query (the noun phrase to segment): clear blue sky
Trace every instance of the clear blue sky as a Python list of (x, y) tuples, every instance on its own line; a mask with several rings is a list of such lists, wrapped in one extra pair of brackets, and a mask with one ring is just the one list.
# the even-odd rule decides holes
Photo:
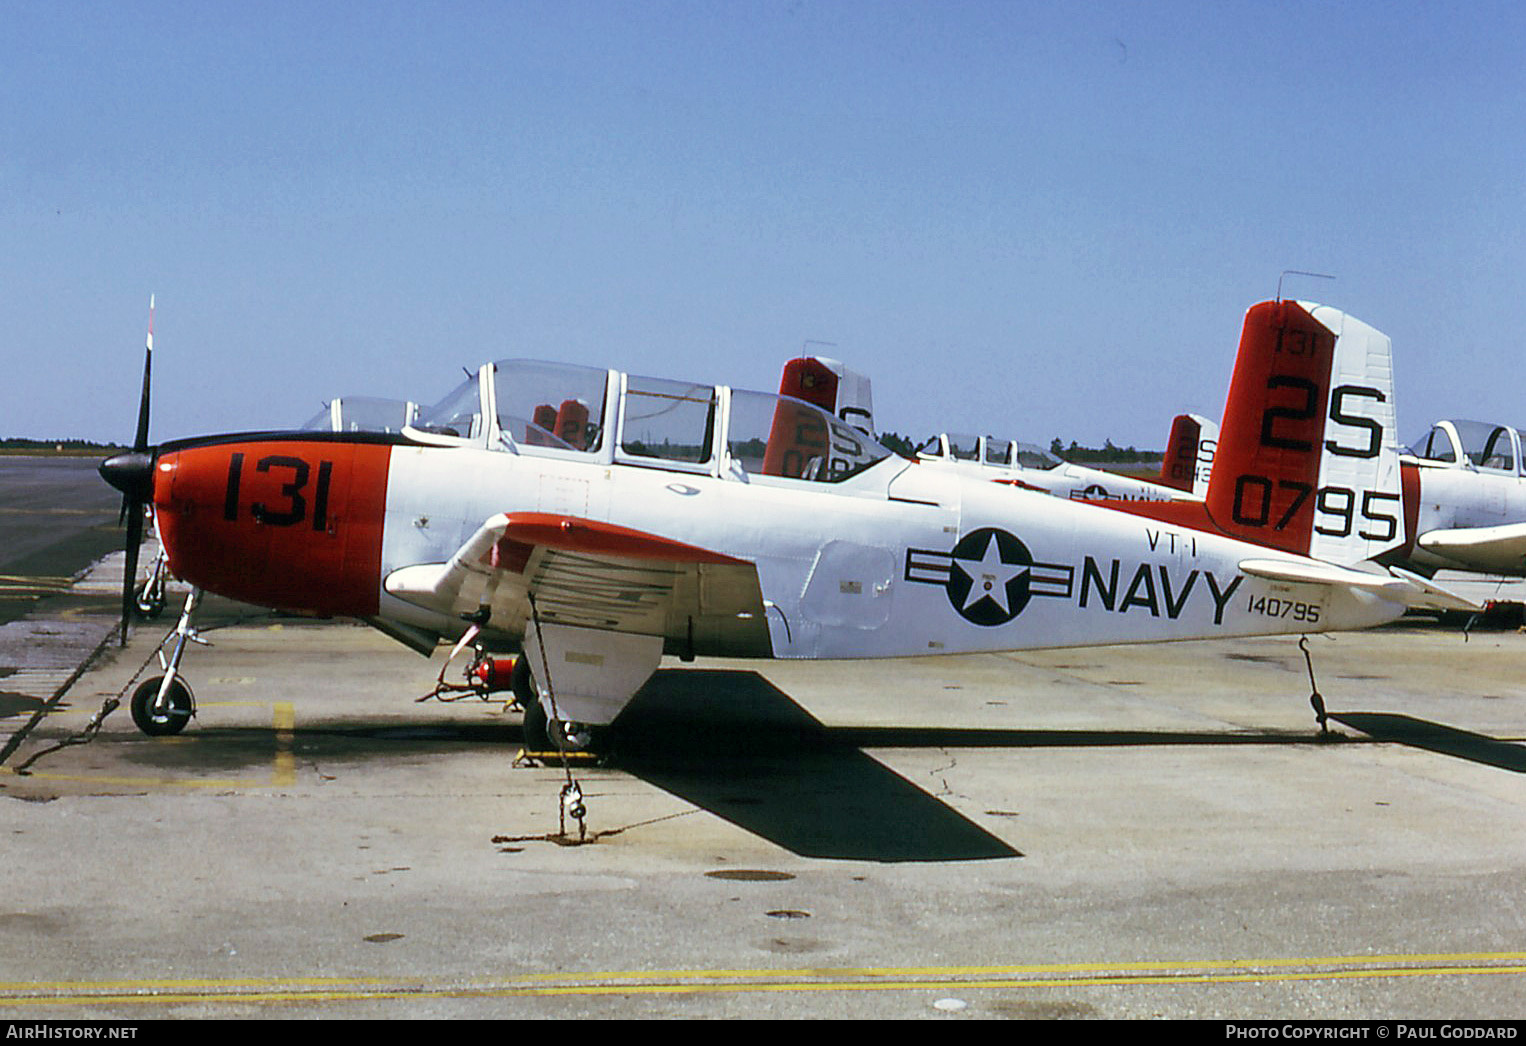
[(1174, 412), (1219, 413), (1245, 308), (1274, 294), (1281, 269), (1334, 273), (1336, 281), (1290, 278), (1285, 293), (1339, 305), (1394, 337), (1400, 426), (1406, 436), (1449, 414), (1526, 423), (1519, 340), (1526, 292), (1526, 6), (1507, 3), (779, 2), (473, 3), (80, 3), (9, 0), (0, 37), (0, 435), (131, 439), (148, 295), (158, 294), (154, 438), (298, 424), (336, 393), (436, 400), (477, 362), (509, 356), (545, 357), (771, 391), (782, 363), (809, 339), (873, 377), (880, 427), (916, 436), (943, 429), (1160, 447)]

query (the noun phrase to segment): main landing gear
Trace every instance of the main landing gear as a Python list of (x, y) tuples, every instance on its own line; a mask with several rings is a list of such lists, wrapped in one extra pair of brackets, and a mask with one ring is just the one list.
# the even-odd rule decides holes
[[(581, 788), (572, 774), (573, 757), (592, 753), (600, 739), (592, 728), (548, 715), (525, 652), (512, 659), (492, 657), (476, 640), (489, 615), (486, 607), (467, 619), (472, 623), (448, 657), (433, 691), (418, 700), (455, 700), (458, 695), (473, 694), (485, 700), (494, 692), (511, 691), (514, 705), (523, 712), (523, 748), (514, 765), (529, 761), (543, 765), (559, 762), (566, 780), (559, 794), (560, 827), (556, 835), (546, 837), (561, 841), (568, 840), (568, 818), (578, 823), (577, 842), (587, 841), (586, 809)], [(447, 683), (445, 677), (450, 663), (469, 646), (476, 654), (467, 668), (464, 683)], [(554, 693), (548, 693), (548, 703), (555, 709)]]
[(584, 724), (551, 718), (547, 714), (530, 671), (528, 659), (522, 654), (516, 661), (511, 680), (511, 689), (524, 714), (523, 728), (525, 749), (528, 754), (551, 753), (581, 753), (595, 751), (599, 738), (594, 728)]
[[(434, 689), (418, 700), (453, 701), (469, 694), (488, 701), (492, 694), (508, 691), (513, 697), (512, 706), (523, 712), (523, 735), (524, 757), (547, 763), (560, 755), (595, 755), (603, 739), (604, 729), (549, 716), (524, 652), (514, 657), (495, 657), (475, 641), (485, 620), (474, 620), (473, 625), (456, 645), (442, 667)], [(464, 670), (463, 682), (446, 682), (450, 664), (469, 647), (475, 654)]]

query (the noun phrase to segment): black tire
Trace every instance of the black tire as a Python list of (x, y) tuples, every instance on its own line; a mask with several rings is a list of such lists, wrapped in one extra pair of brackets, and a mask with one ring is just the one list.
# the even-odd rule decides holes
[(521, 654), (515, 658), (515, 664), (510, 677), (510, 689), (517, 703), (526, 711), (534, 704), (538, 703), (535, 685), (532, 678), (527, 657)]
[(580, 725), (573, 731), (565, 721), (550, 719), (538, 695), (538, 690), (530, 671), (528, 660), (523, 654), (517, 658), (511, 679), (511, 689), (524, 714), (522, 730), (524, 747), (527, 751), (543, 753), (556, 752), (578, 752), (594, 750), (602, 739), (592, 728)]
[(167, 696), (169, 707), (166, 712), (156, 715), (152, 710), (164, 677), (153, 678), (143, 683), (134, 691), (130, 706), (133, 721), (143, 733), (152, 736), (172, 736), (182, 731), (194, 713), (194, 700), (190, 688), (178, 677), (172, 682)]
[(548, 717), (538, 699), (532, 698), (523, 706), (524, 710), (522, 729), (524, 748), (530, 752), (545, 752), (554, 750), (551, 745)]
[(145, 620), (153, 620), (158, 618), (165, 608), (166, 598), (162, 587), (156, 591), (146, 583), (135, 590), (134, 608), (139, 618)]
[(527, 657), (522, 654), (517, 658), (511, 677), (511, 690), (523, 713), (522, 735), (525, 749), (532, 752), (543, 752), (551, 750), (547, 716), (541, 703), (531, 674)]

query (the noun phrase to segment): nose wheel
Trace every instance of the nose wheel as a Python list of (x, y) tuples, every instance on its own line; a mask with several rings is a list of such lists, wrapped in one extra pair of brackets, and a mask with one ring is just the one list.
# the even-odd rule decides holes
[[(190, 689), (181, 678), (170, 678), (166, 687), (166, 677), (160, 676), (148, 680), (137, 687), (131, 698), (130, 709), (133, 721), (143, 733), (152, 736), (171, 736), (179, 733), (194, 714), (194, 699)], [(163, 688), (165, 692), (161, 701), (160, 692)]]

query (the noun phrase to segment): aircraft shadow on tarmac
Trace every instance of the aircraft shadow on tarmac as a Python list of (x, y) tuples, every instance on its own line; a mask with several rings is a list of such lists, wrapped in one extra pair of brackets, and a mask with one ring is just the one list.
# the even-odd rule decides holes
[[(828, 727), (755, 671), (675, 669), (659, 671), (626, 709), (609, 733), (615, 767), (801, 856), (891, 862), (965, 861), (1021, 857), (1021, 852), (869, 755), (864, 749), (998, 749), (1256, 745), (1305, 745), (1318, 742), (1312, 722), (1308, 733), (993, 729), (927, 726)], [(436, 723), (365, 725), (328, 722), (297, 727), (299, 747), (321, 746), (315, 757), (343, 761), (406, 745), (421, 755), (432, 749), (444, 752), (461, 743), (516, 744), (521, 739), (517, 724)], [(1403, 715), (1352, 711), (1329, 715), (1378, 743), (1399, 743), (1516, 772), (1526, 772), (1526, 747)], [(270, 732), (208, 725), (200, 733), (212, 746), (148, 746), (142, 757), (184, 765), (228, 764), (267, 758)]]
[(1526, 772), (1526, 746), (1519, 744), (1400, 714), (1373, 712), (1331, 713), (1329, 717), (1362, 732), (1377, 741), (1396, 743), (1519, 773)]
[(1023, 854), (861, 750), (859, 741), (826, 727), (759, 674), (745, 671), (676, 670), (660, 672), (645, 686), (611, 730), (620, 769), (801, 856), (892, 862), (974, 860), (1019, 857)]
[[(1318, 742), (1312, 727), (1308, 734), (1145, 731), (1043, 731), (925, 727), (827, 727), (756, 672), (687, 669), (657, 672), (613, 727), (619, 768), (791, 851), (806, 856), (886, 861), (949, 861), (1021, 856), (1016, 850), (863, 752), (864, 748), (1001, 748), (1306, 744)], [(1516, 772), (1526, 771), (1526, 747), (1403, 715), (1356, 712), (1330, 715), (1375, 741), (1399, 743)]]

